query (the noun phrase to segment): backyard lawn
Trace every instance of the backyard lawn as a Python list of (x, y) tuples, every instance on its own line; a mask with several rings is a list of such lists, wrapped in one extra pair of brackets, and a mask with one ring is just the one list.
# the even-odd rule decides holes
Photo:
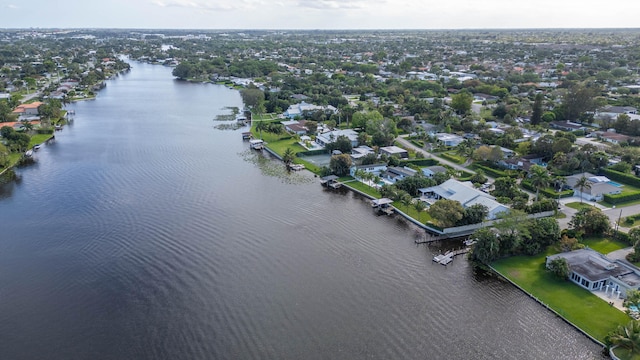
[(625, 248), (630, 247), (630, 245), (622, 241), (610, 238), (594, 237), (585, 238), (580, 242), (583, 244), (594, 250), (606, 255), (607, 254), (613, 251), (618, 250)]
[(626, 324), (631, 318), (623, 312), (611, 306), (606, 302), (586, 290), (567, 280), (559, 280), (545, 270), (545, 256), (551, 254), (547, 252), (534, 256), (515, 256), (497, 261), (492, 265), (495, 270), (515, 283), (547, 305), (568, 320), (603, 343), (607, 334), (619, 325)]
[(595, 207), (585, 202), (573, 202), (565, 204), (566, 206), (577, 210), (581, 210), (583, 208), (595, 208)]

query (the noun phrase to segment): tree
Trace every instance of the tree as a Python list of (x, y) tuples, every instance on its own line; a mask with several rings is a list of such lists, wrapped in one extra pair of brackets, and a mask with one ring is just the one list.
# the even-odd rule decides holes
[(499, 146), (493, 146), (490, 151), (488, 158), (488, 160), (492, 161), (493, 162), (497, 162), (502, 159), (504, 158), (504, 154), (502, 150)]
[(458, 225), (464, 225), (481, 223), (488, 215), (488, 210), (487, 206), (480, 204), (474, 204), (464, 209), (464, 213), (463, 218), (459, 221)]
[(581, 192), (580, 199), (581, 204), (583, 200), (582, 192), (583, 194), (584, 190), (585, 189), (590, 189), (591, 187), (591, 183), (586, 176), (583, 175), (583, 176), (579, 178), (574, 186), (580, 189), (580, 194)]
[(349, 154), (341, 154), (332, 156), (330, 162), (329, 167), (334, 174), (338, 176), (344, 176), (349, 173), (349, 170), (352, 164), (351, 158)]
[(530, 121), (531, 125), (537, 125), (541, 122), (543, 109), (542, 108), (543, 95), (540, 93), (538, 94), (537, 94), (534, 101), (532, 115)]
[(421, 217), (422, 219), (422, 214), (426, 208), (427, 206), (424, 202), (419, 199), (413, 203), (414, 210), (415, 209), (418, 213), (418, 219), (421, 223), (422, 222)]
[(562, 257), (558, 257), (558, 258), (551, 260), (547, 266), (547, 269), (551, 272), (557, 277), (564, 280), (568, 279), (570, 273), (570, 269), (568, 263), (566, 259)]
[(440, 199), (430, 206), (428, 211), (432, 218), (438, 222), (438, 225), (444, 228), (455, 226), (458, 221), (463, 217), (464, 213), (464, 209), (458, 201), (446, 199)]
[(490, 158), (489, 157), (491, 153), (491, 148), (485, 145), (483, 145), (474, 150), (473, 153), (473, 158), (477, 160), (481, 160), (485, 161)]
[(259, 106), (263, 104), (265, 99), (265, 95), (263, 91), (257, 88), (243, 88), (240, 92), (242, 98), (245, 105), (253, 111), (259, 113)]
[(569, 120), (578, 120), (583, 113), (595, 110), (595, 102), (594, 100), (600, 89), (596, 86), (589, 86), (582, 84), (577, 84), (568, 88), (563, 100), (563, 106), (565, 110), (565, 117)]
[(485, 177), (484, 172), (482, 169), (478, 169), (474, 175), (470, 178), (470, 181), (475, 184), (485, 184), (488, 180), (486, 176)]
[(613, 332), (609, 334), (608, 341), (613, 345), (629, 350), (632, 354), (636, 354), (636, 355), (640, 353), (640, 322), (636, 320), (632, 320), (624, 326), (620, 325)]
[(295, 157), (295, 153), (294, 152), (291, 148), (287, 148), (284, 153), (283, 156), (283, 161), (285, 164), (288, 169), (292, 163)]
[(547, 217), (545, 218), (541, 218), (530, 221), (530, 224), (528, 230), (530, 234), (530, 238), (524, 240), (522, 244), (522, 251), (528, 255), (534, 255), (539, 253), (547, 246), (557, 242), (560, 238), (560, 228), (557, 220), (551, 217)]
[(408, 213), (409, 208), (413, 203), (413, 198), (407, 193), (406, 193), (401, 196), (400, 201), (405, 208)]
[(451, 102), (451, 107), (459, 114), (465, 114), (470, 112), (473, 99), (473, 95), (467, 91), (462, 91), (457, 94), (453, 94)]
[(536, 188), (536, 196), (535, 201), (538, 201), (540, 188), (544, 188), (550, 186), (551, 178), (545, 167), (535, 164), (530, 167), (529, 172), (530, 181), (532, 185)]
[(570, 153), (572, 149), (572, 144), (570, 140), (566, 138), (563, 137), (558, 139), (553, 143), (552, 147), (552, 151), (555, 153), (560, 153), (558, 152), (566, 153)]
[(352, 145), (351, 142), (348, 137), (344, 136), (345, 135), (341, 135), (337, 137), (337, 139), (332, 143), (328, 144), (327, 148), (329, 151), (338, 150), (343, 153), (346, 154), (350, 153), (352, 149)]
[(475, 231), (472, 237), (476, 242), (473, 246), (471, 254), (471, 259), (487, 265), (498, 258), (500, 251), (500, 241), (497, 234), (488, 228), (482, 228)]
[(610, 221), (607, 215), (600, 211), (599, 209), (591, 207), (586, 207), (579, 210), (572, 218), (568, 225), (575, 230), (584, 232), (587, 235), (602, 235), (610, 230)]

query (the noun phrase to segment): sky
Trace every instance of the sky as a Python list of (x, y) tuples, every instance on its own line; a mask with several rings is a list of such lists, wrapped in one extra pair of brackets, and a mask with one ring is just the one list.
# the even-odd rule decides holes
[(0, 28), (127, 28), (150, 29), (478, 29), (527, 28), (640, 28), (640, 0), (634, 0), (385, 0), (101, 0), (0, 0)]

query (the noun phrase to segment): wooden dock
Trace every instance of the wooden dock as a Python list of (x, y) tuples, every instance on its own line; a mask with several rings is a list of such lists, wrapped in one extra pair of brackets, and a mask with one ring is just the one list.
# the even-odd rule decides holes
[(437, 255), (433, 257), (433, 261), (442, 265), (447, 265), (452, 262), (455, 256), (461, 255), (466, 253), (470, 251), (470, 247), (466, 247), (461, 249), (449, 251), (443, 254)]

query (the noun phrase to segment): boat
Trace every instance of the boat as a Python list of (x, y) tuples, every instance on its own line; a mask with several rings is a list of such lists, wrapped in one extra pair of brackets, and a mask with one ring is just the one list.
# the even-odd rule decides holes
[(42, 145), (41, 144), (37, 144), (33, 146), (33, 150), (36, 151), (38, 151), (41, 147)]
[(305, 166), (302, 164), (293, 164), (289, 166), (290, 169), (295, 171), (299, 171), (305, 169)]
[(251, 149), (260, 150), (262, 150), (264, 146), (264, 141), (260, 139), (251, 139), (250, 141), (249, 139), (250, 147)]
[(31, 157), (33, 154), (33, 150), (29, 150), (27, 151), (26, 151), (24, 155), (28, 157)]

